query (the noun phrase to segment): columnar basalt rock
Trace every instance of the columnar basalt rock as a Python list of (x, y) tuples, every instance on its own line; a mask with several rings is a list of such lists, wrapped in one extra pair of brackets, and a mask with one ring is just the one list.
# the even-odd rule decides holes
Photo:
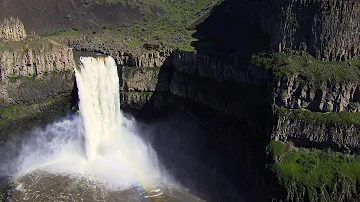
[(69, 95), (73, 87), (73, 68), (76, 66), (73, 58), (73, 53), (71, 49), (65, 46), (52, 41), (48, 42), (36, 42), (47, 44), (32, 48), (28, 47), (0, 52), (0, 107), (8, 106), (12, 104), (29, 103), (36, 102), (51, 97), (57, 97), (63, 95)]
[(5, 80), (10, 78), (25, 77), (31, 77), (53, 72), (57, 72), (71, 70), (75, 67), (75, 63), (73, 57), (73, 53), (71, 49), (65, 46), (53, 41), (38, 41), (39, 44), (44, 43), (38, 47), (34, 47), (26, 46), (20, 48), (16, 50), (7, 50), (0, 53), (0, 80)]
[(274, 83), (274, 101), (277, 106), (293, 109), (307, 109), (320, 112), (338, 112), (342, 111), (355, 112), (359, 112), (360, 106), (360, 86), (358, 82), (337, 82), (328, 80), (323, 82), (314, 81), (304, 81), (296, 74), (290, 77), (283, 77)]
[(25, 39), (27, 35), (24, 25), (18, 18), (9, 17), (11, 18), (5, 18), (0, 24), (0, 42), (16, 41), (20, 41)]
[(219, 82), (231, 82), (239, 84), (256, 84), (258, 85), (267, 84), (268, 80), (268, 73), (265, 69), (249, 65), (243, 61), (239, 55), (234, 55), (226, 57), (212, 56), (203, 55), (192, 52), (181, 51), (175, 50), (172, 55), (173, 58), (172, 63), (174, 68), (178, 71), (187, 73), (192, 75), (196, 75), (207, 78), (212, 79)]
[(295, 142), (295, 145), (299, 146), (316, 147), (321, 147), (334, 149), (336, 151), (343, 151), (345, 150), (358, 151), (360, 147), (360, 125), (356, 124), (333, 123), (313, 120), (309, 120), (294, 118), (281, 114), (278, 119), (275, 129), (272, 134), (272, 139), (277, 141), (288, 142), (288, 141)]
[[(265, 1), (261, 0), (250, 1), (240, 0), (242, 1), (235, 0), (227, 2), (226, 6), (227, 12), (235, 14), (238, 18), (259, 26), (271, 36), (271, 47), (276, 50), (281, 51), (285, 49), (291, 49), (304, 50), (309, 52), (318, 59), (331, 60), (342, 60), (359, 57), (359, 47), (360, 26), (359, 22), (360, 16), (360, 2), (356, 0), (269, 0)], [(244, 9), (243, 12), (237, 9)]]
[(85, 36), (80, 38), (64, 38), (59, 41), (71, 47), (76, 51), (80, 51), (95, 52), (112, 56), (116, 61), (120, 65), (125, 66), (148, 67), (161, 67), (165, 61), (171, 54), (173, 50), (171, 49), (163, 48), (160, 50), (146, 50), (140, 47), (134, 47), (124, 48), (124, 44), (118, 41), (114, 40), (105, 41), (89, 36)]

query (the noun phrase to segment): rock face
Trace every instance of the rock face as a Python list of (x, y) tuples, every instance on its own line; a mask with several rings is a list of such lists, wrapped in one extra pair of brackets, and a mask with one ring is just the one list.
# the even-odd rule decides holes
[(174, 51), (172, 55), (173, 58), (172, 63), (174, 67), (177, 71), (183, 72), (194, 75), (193, 74), (206, 78), (212, 79), (218, 82), (229, 82), (247, 84), (267, 84), (268, 77), (267, 72), (263, 69), (255, 67), (243, 62), (243, 61), (239, 55), (234, 55), (226, 57), (211, 56), (182, 51)]
[(11, 17), (9, 18), (5, 18), (3, 22), (0, 25), (0, 42), (16, 41), (20, 41), (25, 39), (27, 35), (25, 28), (23, 24), (20, 20), (16, 18)]
[(53, 73), (46, 74), (32, 78), (28, 78), (24, 77), (12, 80), (1, 81), (0, 86), (0, 107), (6, 107), (13, 104), (32, 103), (40, 101), (47, 98), (55, 98), (70, 95), (74, 85), (74, 81), (73, 72), (60, 72), (62, 73), (51, 74)]
[(126, 66), (147, 67), (161, 67), (167, 58), (169, 58), (172, 52), (172, 49), (168, 49), (152, 50), (148, 51), (143, 48), (137, 47), (128, 48), (124, 48), (124, 45), (118, 41), (113, 40), (105, 41), (99, 38), (95, 38), (90, 36), (86, 36), (82, 38), (67, 38), (61, 39), (61, 42), (71, 47), (76, 51), (80, 51), (93, 52), (104, 54), (112, 56), (116, 61), (118, 65)]
[(71, 70), (75, 67), (72, 50), (69, 48), (53, 41), (35, 41), (39, 45), (34, 45), (34, 47), (30, 47), (32, 43), (28, 46), (22, 47), (16, 50), (11, 50), (0, 52), (0, 80), (5, 80), (10, 78), (32, 76), (36, 76), (48, 73), (55, 72)]
[(149, 91), (153, 92), (156, 90), (156, 86), (158, 82), (159, 68), (145, 68), (147, 69), (141, 68), (134, 68), (129, 67), (125, 68), (125, 74), (123, 75), (124, 81), (123, 89), (127, 90), (128, 91), (136, 91), (149, 92)]
[(281, 51), (287, 48), (308, 51), (318, 59), (331, 60), (343, 60), (353, 58), (359, 56), (359, 44), (360, 26), (359, 22), (360, 16), (360, 2), (355, 0), (282, 0), (268, 1), (258, 0), (252, 1), (242, 0), (240, 1), (235, 0), (227, 2), (226, 9), (228, 13), (235, 13), (238, 18), (245, 20), (259, 26), (271, 36), (271, 48)]
[(279, 116), (276, 127), (272, 134), (272, 139), (278, 141), (286, 142), (290, 141), (295, 143), (298, 146), (315, 147), (326, 148), (330, 148), (336, 151), (346, 151), (344, 150), (358, 151), (360, 148), (360, 126), (356, 124), (335, 123), (313, 120), (306, 120), (297, 118), (293, 118), (283, 114)]
[(115, 40), (111, 40), (105, 41), (102, 39), (89, 36), (86, 36), (81, 38), (65, 38), (60, 41), (72, 48), (76, 51), (80, 51), (93, 52), (104, 54), (112, 56), (116, 61), (118, 65), (126, 66), (149, 67), (161, 67), (167, 58), (169, 58), (173, 50), (164, 48), (160, 50), (155, 50), (147, 51), (140, 47), (124, 48), (124, 45), (120, 42)]
[[(17, 103), (34, 102), (41, 100), (45, 98), (54, 97), (71, 92), (73, 85), (73, 68), (75, 67), (75, 63), (73, 59), (73, 54), (71, 49), (63, 45), (51, 41), (36, 47), (30, 48), (21, 48), (14, 51), (9, 50), (0, 53), (0, 92), (1, 96), (0, 101), (0, 106), (2, 107)], [(39, 40), (35, 43), (41, 43)]]
[(323, 82), (313, 81), (304, 81), (297, 75), (293, 75), (290, 77), (283, 77), (274, 84), (274, 101), (277, 106), (293, 109), (308, 109), (312, 111), (331, 112), (347, 111), (350, 112), (358, 112), (360, 105), (360, 87), (358, 82), (332, 82), (328, 80)]
[[(190, 113), (200, 109), (203, 116), (214, 116), (225, 117), (230, 120), (234, 120), (241, 129), (226, 136), (209, 137), (218, 143), (223, 142), (222, 146), (212, 145), (210, 148), (219, 150), (223, 156), (233, 156), (227, 160), (250, 166), (242, 172), (248, 173), (249, 180), (259, 179), (266, 174), (255, 165), (263, 160), (264, 156), (262, 142), (270, 139), (285, 142), (293, 142), (295, 146), (301, 146), (321, 149), (328, 148), (342, 152), (347, 151), (358, 152), (360, 148), (360, 126), (356, 124), (348, 124), (344, 122), (333, 122), (314, 120), (275, 113), (271, 111), (276, 106), (292, 109), (308, 109), (313, 111), (337, 113), (342, 111), (357, 112), (359, 100), (359, 88), (357, 82), (353, 82), (311, 81), (305, 81), (297, 75), (275, 79), (270, 71), (263, 68), (242, 61), (240, 55), (235, 54), (224, 57), (204, 55), (179, 51), (173, 51), (165, 66), (161, 67), (157, 76), (150, 68), (134, 68), (123, 71), (123, 79), (122, 106), (137, 109), (144, 109), (150, 105), (150, 107), (165, 110), (180, 108)], [(295, 183), (288, 187), (274, 188), (280, 184), (272, 186), (276, 191), (268, 194), (289, 201), (307, 201), (307, 188), (300, 184)], [(340, 182), (336, 186), (345, 191), (340, 193), (332, 190), (325, 191), (333, 201), (346, 200), (356, 196), (358, 189), (348, 190)], [(154, 81), (168, 80), (160, 85), (169, 87), (162, 87), (159, 91), (159, 85)], [(257, 188), (261, 187), (261, 182), (252, 184)], [(316, 190), (315, 192), (321, 198), (321, 190)], [(245, 168), (238, 166), (238, 171)], [(348, 179), (353, 183), (355, 179)]]

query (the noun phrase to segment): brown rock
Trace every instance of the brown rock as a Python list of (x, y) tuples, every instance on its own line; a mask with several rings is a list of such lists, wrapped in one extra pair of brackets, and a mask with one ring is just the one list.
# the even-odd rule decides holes
[(22, 22), (17, 18), (9, 17), (11, 18), (5, 18), (3, 22), (0, 25), (0, 42), (16, 41), (20, 41), (25, 39), (27, 35), (25, 28)]

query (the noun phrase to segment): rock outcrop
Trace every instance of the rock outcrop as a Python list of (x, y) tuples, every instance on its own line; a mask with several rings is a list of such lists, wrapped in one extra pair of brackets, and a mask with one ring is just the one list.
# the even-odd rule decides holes
[(174, 68), (178, 71), (187, 73), (193, 75), (197, 75), (201, 77), (212, 79), (218, 82), (231, 82), (239, 84), (267, 84), (268, 74), (266, 70), (261, 68), (256, 67), (244, 62), (240, 55), (232, 55), (225, 57), (203, 55), (195, 53), (182, 51), (174, 51), (172, 55), (173, 58), (172, 63)]
[(75, 67), (72, 50), (65, 46), (53, 41), (39, 40), (41, 41), (37, 41), (26, 43), (24, 43), (23, 47), (19, 47), (15, 50), (6, 50), (0, 53), (0, 80), (5, 80), (10, 78), (25, 77), (31, 77), (49, 73), (71, 70)]
[[(143, 109), (150, 104), (152, 109), (167, 110), (177, 108), (190, 112), (204, 108), (201, 113), (209, 112), (208, 117), (216, 113), (235, 121), (242, 128), (238, 131), (230, 133), (229, 137), (221, 136), (212, 137), (218, 142), (225, 141), (223, 146), (218, 148), (225, 157), (235, 153), (239, 155), (228, 160), (248, 165), (249, 169), (245, 171), (252, 180), (266, 174), (260, 169), (254, 169), (254, 165), (262, 160), (264, 155), (261, 143), (271, 140), (286, 142), (291, 142), (296, 146), (322, 149), (329, 148), (335, 151), (344, 152), (360, 152), (359, 125), (355, 123), (347, 123), (343, 121), (329, 121), (317, 120), (281, 114), (271, 111), (277, 106), (283, 107), (287, 110), (296, 109), (300, 111), (305, 109), (316, 111), (323, 116), (324, 112), (337, 113), (358, 112), (359, 94), (358, 82), (345, 82), (329, 80), (322, 82), (316, 79), (310, 80), (305, 80), (296, 74), (290, 76), (286, 75), (277, 79), (270, 70), (241, 60), (241, 56), (235, 54), (224, 57), (204, 55), (180, 51), (173, 51), (165, 66), (160, 68), (158, 76), (149, 68), (132, 68), (123, 71), (124, 82), (122, 96), (123, 107), (129, 107), (135, 109)], [(299, 183), (295, 183), (290, 186), (282, 186), (279, 181), (269, 195), (284, 199), (286, 201), (299, 201), (308, 200), (307, 187)], [(327, 190), (327, 194), (335, 201), (343, 199), (348, 201), (358, 193), (356, 187), (352, 191), (341, 193), (331, 190)], [(160, 92), (156, 80), (167, 79), (168, 83), (164, 82), (161, 86), (169, 85)], [(321, 199), (321, 190), (315, 190), (313, 194)], [(340, 182), (334, 186), (347, 190)], [(241, 156), (250, 150), (247, 157)], [(348, 181), (354, 182), (355, 178)], [(260, 182), (256, 186), (261, 187)], [(166, 70), (167, 74), (162, 73)], [(277, 181), (272, 179), (271, 182)]]
[(360, 15), (360, 2), (355, 0), (278, 0), (270, 1), (256, 0), (252, 1), (240, 0), (242, 1), (235, 0), (226, 2), (226, 12), (235, 15), (234, 17), (244, 20), (260, 27), (271, 35), (271, 48), (281, 51), (288, 48), (291, 49), (304, 50), (309, 52), (318, 59), (331, 60), (342, 60), (359, 57), (359, 44), (360, 27), (359, 23)]
[(20, 41), (25, 39), (27, 35), (27, 33), (25, 29), (24, 24), (17, 18), (9, 17), (11, 18), (5, 18), (3, 21), (0, 25), (0, 42), (16, 41)]
[(272, 134), (271, 139), (278, 141), (285, 142), (293, 142), (296, 146), (324, 148), (330, 148), (336, 151), (360, 151), (360, 125), (356, 124), (348, 124), (340, 122), (334, 122), (309, 119), (311, 118), (306, 119), (298, 117), (294, 117), (290, 116), (291, 110), (286, 113), (281, 113), (278, 118), (275, 129)]
[(278, 80), (274, 85), (274, 101), (277, 106), (293, 109), (308, 109), (313, 111), (328, 112), (337, 112), (341, 111), (358, 112), (360, 108), (360, 87), (358, 81), (348, 82), (338, 82), (328, 80), (323, 82), (320, 82), (315, 80), (309, 81), (305, 81), (300, 78), (299, 75), (295, 74), (290, 77), (285, 76)]
[(145, 50), (145, 48), (137, 47), (124, 48), (124, 44), (118, 41), (114, 40), (105, 40), (105, 41), (101, 38), (89, 36), (85, 36), (80, 38), (64, 38), (60, 40), (63, 43), (74, 49), (72, 50), (79, 51), (94, 52), (109, 55), (113, 57), (116, 61), (118, 65), (126, 66), (149, 67), (161, 67), (165, 61), (171, 54), (173, 50), (171, 49), (162, 48), (158, 50)]
[(34, 41), (16, 50), (7, 50), (0, 53), (0, 107), (8, 106), (12, 104), (30, 102), (35, 102), (46, 98), (59, 96), (63, 94), (69, 94), (73, 87), (73, 69), (75, 66), (72, 50), (64, 45), (51, 41)]

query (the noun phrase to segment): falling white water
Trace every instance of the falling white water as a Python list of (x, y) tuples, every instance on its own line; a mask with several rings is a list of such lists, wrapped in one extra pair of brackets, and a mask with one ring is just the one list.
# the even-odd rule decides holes
[(80, 57), (81, 67), (75, 69), (76, 78), (78, 87), (80, 115), (54, 123), (41, 130), (35, 131), (22, 145), (19, 156), (12, 163), (7, 164), (7, 168), (0, 168), (10, 173), (15, 169), (15, 173), (9, 174), (16, 178), (36, 172), (43, 171), (50, 174), (79, 176), (93, 179), (107, 185), (124, 188), (139, 185), (146, 188), (154, 186), (159, 182), (164, 184), (165, 175), (159, 168), (158, 161), (154, 150), (137, 135), (133, 120), (125, 118), (120, 111), (119, 88), (119, 81), (116, 64), (112, 57)]
[[(110, 57), (100, 57), (96, 58), (88, 57), (80, 57), (81, 65), (80, 69), (75, 69), (75, 72), (80, 102), (79, 107), (84, 123), (86, 135), (85, 134), (86, 148), (86, 153), (88, 160), (93, 160), (99, 153), (101, 149), (101, 143), (109, 140), (115, 135), (119, 135), (121, 132), (121, 121), (119, 87), (119, 82), (117, 70), (117, 67), (114, 60)], [(123, 134), (121, 135), (125, 136), (128, 134)]]

